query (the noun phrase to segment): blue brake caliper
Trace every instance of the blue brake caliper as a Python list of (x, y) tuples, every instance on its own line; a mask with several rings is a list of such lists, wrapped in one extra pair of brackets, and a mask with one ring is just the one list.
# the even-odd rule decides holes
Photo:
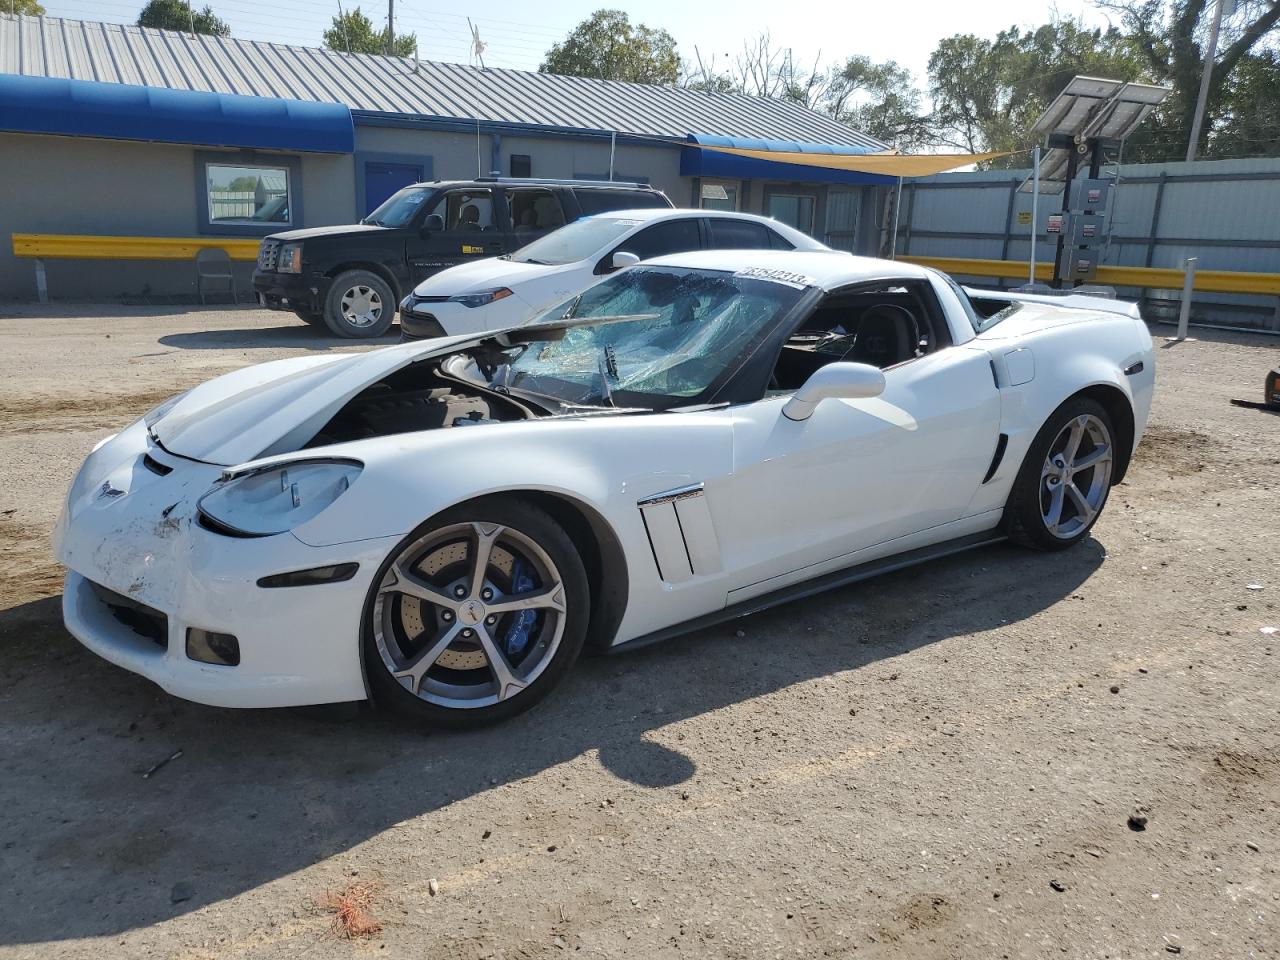
[[(537, 611), (529, 609), (516, 612), (503, 637), (503, 649), (509, 658), (517, 658), (525, 651), (537, 620)], [(515, 596), (532, 591), (536, 585), (524, 560), (516, 558), (512, 567), (511, 584), (511, 594)]]

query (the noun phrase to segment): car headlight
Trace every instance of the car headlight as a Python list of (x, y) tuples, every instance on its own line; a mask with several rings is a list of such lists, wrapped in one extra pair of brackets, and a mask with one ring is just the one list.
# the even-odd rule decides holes
[(513, 291), (508, 288), (502, 287), (471, 294), (448, 297), (448, 302), (460, 303), (469, 308), (474, 308), (486, 305), (496, 301), (504, 299), (513, 295)]
[(302, 270), (302, 242), (286, 242), (281, 247), (278, 255), (277, 266), (277, 272), (284, 273), (300, 274)]
[(298, 461), (255, 471), (223, 481), (199, 500), (198, 507), (200, 513), (231, 533), (249, 536), (267, 536), (285, 532), (316, 517), (343, 494), (360, 474), (363, 465), (357, 461), (341, 460)]
[(185, 391), (166, 400), (143, 415), (141, 419), (149, 430), (173, 409), (190, 391)]

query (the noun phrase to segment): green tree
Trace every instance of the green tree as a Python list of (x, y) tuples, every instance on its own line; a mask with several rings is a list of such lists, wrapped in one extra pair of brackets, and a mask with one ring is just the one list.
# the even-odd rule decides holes
[[(333, 51), (381, 55), (386, 54), (390, 29), (375, 31), (372, 21), (357, 7), (333, 18), (331, 27), (323, 33), (323, 44)], [(416, 37), (412, 35), (395, 35), (392, 45), (392, 55), (402, 57), (414, 57), (417, 47)]]
[[(1171, 84), (1174, 91), (1152, 126), (1143, 135), (1145, 151), (1152, 159), (1184, 159), (1198, 95), (1205, 54), (1204, 45), (1214, 11), (1214, 0), (1098, 0), (1101, 7), (1119, 15), (1132, 46), (1154, 81)], [(1202, 137), (1203, 157), (1215, 156), (1214, 120), (1242, 115), (1266, 105), (1245, 100), (1230, 102), (1240, 84), (1234, 74), (1250, 54), (1262, 49), (1262, 54), (1247, 65), (1253, 76), (1244, 86), (1257, 89), (1257, 82), (1267, 76), (1266, 61), (1274, 62), (1274, 46), (1267, 47), (1280, 23), (1280, 3), (1275, 0), (1239, 0), (1232, 16), (1224, 17), (1211, 80)]]
[(922, 115), (920, 91), (911, 72), (894, 61), (877, 63), (862, 54), (848, 57), (844, 65), (830, 69), (821, 105), (834, 119), (907, 152), (930, 145), (935, 139), (929, 117)]
[[(1076, 20), (1065, 17), (1026, 31), (1013, 26), (989, 40), (972, 35), (958, 35), (943, 39), (930, 57), (929, 74), (934, 107), (931, 123), (936, 140), (970, 152), (1023, 149), (1034, 145), (1033, 125), (1044, 109), (1074, 75), (1083, 74), (1133, 81), (1147, 79), (1146, 70), (1125, 33), (1116, 28), (1091, 29)], [(1015, 157), (992, 165), (1001, 166), (1026, 164), (1026, 157)]]
[[(1242, 57), (1234, 69), (1221, 95), (1219, 111), (1209, 115), (1214, 124), (1207, 152), (1208, 157), (1275, 156), (1280, 125), (1280, 52), (1270, 49)], [(1185, 141), (1178, 145), (1185, 151)]]
[(46, 11), (44, 7), (35, 0), (3, 0), (0, 4), (0, 12), (5, 12), (13, 15), (44, 16)]
[(626, 13), (615, 9), (600, 9), (576, 26), (562, 42), (552, 46), (539, 68), (539, 72), (650, 84), (674, 84), (677, 80), (680, 64), (673, 37), (665, 30), (651, 28), (642, 24), (632, 25)]
[(139, 26), (186, 32), (193, 31), (197, 33), (220, 36), (229, 36), (231, 32), (229, 25), (214, 15), (211, 7), (207, 6), (200, 10), (191, 9), (184, 0), (150, 0), (140, 12), (137, 22)]

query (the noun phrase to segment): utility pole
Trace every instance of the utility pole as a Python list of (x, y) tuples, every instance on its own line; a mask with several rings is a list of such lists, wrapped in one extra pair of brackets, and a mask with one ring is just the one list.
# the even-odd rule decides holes
[(394, 29), (394, 0), (388, 0), (388, 7), (386, 49), (386, 53), (389, 57), (394, 54), (394, 40), (395, 36)]
[(1226, 0), (1217, 0), (1205, 57), (1201, 81), (1185, 161), (1190, 162), (1195, 160), (1209, 92), (1221, 21)]

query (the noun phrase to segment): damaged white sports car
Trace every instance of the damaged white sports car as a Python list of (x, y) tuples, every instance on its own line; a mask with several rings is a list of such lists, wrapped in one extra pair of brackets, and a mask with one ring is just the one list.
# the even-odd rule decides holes
[(90, 649), (181, 697), (222, 706), (283, 706), (376, 698), (436, 725), (467, 726), (508, 717), (534, 704), (562, 678), (584, 647), (614, 648), (658, 638), (904, 565), (1008, 537), (1043, 550), (1067, 547), (1085, 537), (1126, 467), (1145, 426), (1154, 382), (1152, 342), (1134, 307), (1103, 301), (1067, 307), (1009, 295), (966, 293), (944, 276), (920, 267), (835, 253), (693, 252), (630, 268), (592, 287), (561, 315), (503, 333), (409, 344), (356, 355), (309, 356), (258, 365), (215, 379), (165, 403), (94, 450), (76, 478), (58, 525), (55, 551), (68, 570), (63, 604), (66, 626)]

